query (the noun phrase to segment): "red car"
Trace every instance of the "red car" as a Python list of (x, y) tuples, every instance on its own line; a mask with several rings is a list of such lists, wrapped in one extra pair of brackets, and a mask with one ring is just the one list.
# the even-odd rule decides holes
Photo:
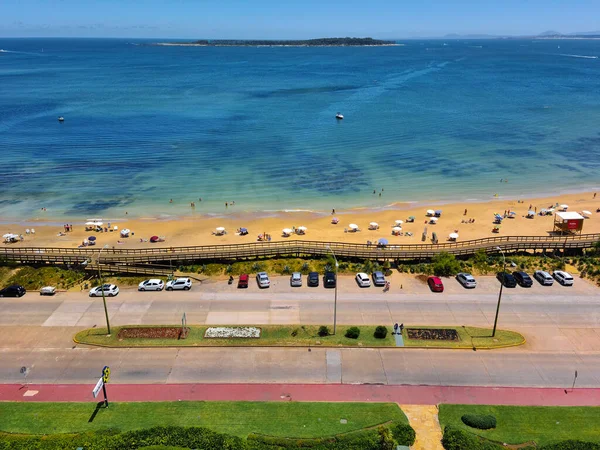
[(428, 276), (427, 282), (432, 292), (442, 292), (444, 291), (444, 287), (442, 281), (439, 277), (434, 276), (430, 276), (429, 278)]
[(241, 274), (239, 278), (238, 284), (238, 288), (248, 288), (248, 282), (249, 278), (248, 274)]

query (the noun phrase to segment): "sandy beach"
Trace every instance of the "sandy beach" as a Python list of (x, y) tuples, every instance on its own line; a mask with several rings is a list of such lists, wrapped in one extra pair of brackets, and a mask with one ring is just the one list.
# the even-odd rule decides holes
[[(133, 234), (127, 238), (122, 238), (118, 231), (100, 233), (85, 231), (84, 224), (90, 217), (73, 217), (64, 223), (73, 224), (73, 232), (58, 234), (65, 231), (62, 226), (52, 225), (39, 221), (0, 225), (1, 234), (10, 233), (23, 234), (25, 240), (5, 246), (78, 247), (88, 236), (97, 236), (95, 249), (107, 245), (122, 248), (145, 248), (155, 246), (187, 246), (244, 243), (256, 242), (259, 234), (269, 234), (272, 241), (294, 240), (299, 239), (307, 240), (358, 243), (375, 242), (380, 238), (387, 238), (391, 244), (420, 244), (423, 231), (426, 226), (429, 237), (434, 230), (440, 242), (446, 242), (450, 233), (457, 232), (461, 241), (497, 235), (492, 233), (494, 212), (502, 215), (507, 211), (516, 211), (514, 219), (504, 219), (499, 235), (545, 235), (553, 229), (553, 216), (537, 216), (533, 219), (525, 218), (530, 204), (539, 211), (557, 203), (569, 205), (569, 211), (592, 211), (591, 217), (584, 222), (583, 234), (600, 232), (600, 213), (595, 212), (600, 206), (600, 198), (594, 199), (594, 193), (587, 192), (553, 197), (517, 200), (496, 199), (480, 203), (460, 203), (430, 206), (399, 204), (389, 210), (347, 210), (325, 213), (289, 212), (267, 217), (259, 217), (254, 214), (236, 212), (235, 205), (229, 207), (223, 217), (203, 217), (201, 211), (197, 211), (195, 216), (164, 220), (153, 218), (130, 219), (125, 215), (119, 218), (103, 218), (105, 227), (109, 221), (120, 229), (129, 228)], [(307, 227), (306, 235), (282, 236), (282, 229), (301, 226)], [(443, 211), (438, 223), (434, 225), (427, 223), (426, 213), (428, 209)], [(403, 220), (401, 236), (392, 236), (392, 228), (397, 220)], [(154, 235), (164, 237), (166, 242), (150, 243), (149, 238)], [(218, 236), (213, 233), (217, 227), (225, 227), (226, 235)], [(235, 232), (241, 227), (247, 227), (249, 235), (241, 236)], [(370, 221), (380, 224), (378, 230), (369, 230)], [(361, 231), (350, 232), (349, 224), (357, 224)], [(415, 216), (414, 223), (406, 223), (408, 216)], [(28, 228), (35, 228), (35, 235), (25, 233)], [(331, 224), (333, 216), (339, 219), (339, 224)], [(475, 223), (462, 223), (473, 218)]]

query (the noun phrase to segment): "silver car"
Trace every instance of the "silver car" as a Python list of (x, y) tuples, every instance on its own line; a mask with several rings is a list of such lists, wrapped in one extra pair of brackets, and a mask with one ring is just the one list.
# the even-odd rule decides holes
[(270, 281), (267, 273), (265, 272), (258, 272), (256, 276), (257, 283), (260, 288), (268, 288), (270, 285)]
[(476, 281), (472, 275), (468, 273), (458, 273), (456, 277), (457, 281), (466, 288), (474, 288), (478, 285)]
[(113, 297), (119, 294), (119, 289), (116, 285), (112, 284), (104, 284), (104, 285), (96, 287), (90, 290), (89, 295), (91, 297), (99, 297), (105, 295), (103, 296)]
[(290, 285), (293, 287), (301, 287), (302, 285), (302, 276), (300, 272), (293, 272), (290, 279)]

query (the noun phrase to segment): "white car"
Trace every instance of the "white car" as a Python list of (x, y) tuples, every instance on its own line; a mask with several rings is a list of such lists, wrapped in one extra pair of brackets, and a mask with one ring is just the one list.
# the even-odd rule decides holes
[(51, 295), (49, 296), (55, 295), (56, 291), (56, 287), (52, 286), (45, 286), (40, 289), (40, 295)]
[(104, 285), (92, 288), (89, 293), (89, 297), (99, 297), (105, 295), (103, 296), (113, 297), (119, 294), (119, 289), (116, 285), (112, 284), (104, 284)]
[(176, 278), (178, 279), (168, 281), (166, 284), (166, 290), (170, 291), (175, 290), (190, 290), (192, 286), (192, 282), (190, 278)]
[(265, 272), (258, 272), (256, 276), (257, 283), (260, 288), (268, 288), (270, 285), (270, 281), (267, 273)]
[(553, 276), (561, 285), (566, 286), (572, 286), (574, 282), (574, 280), (572, 276), (568, 273), (564, 271), (553, 271)]
[(164, 283), (162, 280), (158, 279), (151, 279), (141, 282), (138, 286), (138, 291), (162, 291), (164, 287)]
[(554, 281), (551, 275), (545, 271), (544, 271), (539, 270), (534, 272), (534, 278), (541, 284), (545, 286), (552, 286)]
[(299, 272), (293, 272), (290, 279), (290, 285), (293, 287), (301, 287), (302, 285), (302, 274)]
[(365, 273), (357, 273), (356, 277), (356, 281), (360, 287), (370, 287), (371, 285), (371, 281), (367, 274)]
[(472, 275), (467, 273), (458, 273), (456, 277), (457, 281), (466, 288), (474, 288), (478, 285), (476, 281)]

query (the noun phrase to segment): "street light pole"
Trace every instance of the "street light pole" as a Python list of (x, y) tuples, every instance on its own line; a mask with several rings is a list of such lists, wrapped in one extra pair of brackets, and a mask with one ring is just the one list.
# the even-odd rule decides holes
[(506, 260), (504, 251), (499, 247), (496, 247), (496, 250), (498, 250), (502, 253), (503, 259), (503, 274), (500, 288), (497, 306), (494, 323), (492, 335), (492, 337), (495, 337), (496, 329), (500, 306), (503, 287), (506, 274)]
[(337, 334), (336, 333), (337, 313), (337, 293), (338, 279), (337, 281), (338, 275), (338, 269), (339, 265), (336, 257), (333, 251), (330, 246), (327, 246), (327, 249), (332, 252), (331, 253), (334, 258), (335, 262), (335, 278), (334, 299), (334, 314), (333, 335)]
[(105, 314), (107, 326), (107, 335), (111, 335), (111, 332), (108, 313), (107, 310), (106, 300), (104, 291), (103, 286), (104, 284), (102, 274), (100, 268), (100, 258), (102, 250), (103, 250), (109, 247), (110, 246), (106, 245), (102, 248), (101, 248), (98, 254), (97, 264), (98, 266), (98, 275), (100, 279), (101, 283), (101, 289)]

